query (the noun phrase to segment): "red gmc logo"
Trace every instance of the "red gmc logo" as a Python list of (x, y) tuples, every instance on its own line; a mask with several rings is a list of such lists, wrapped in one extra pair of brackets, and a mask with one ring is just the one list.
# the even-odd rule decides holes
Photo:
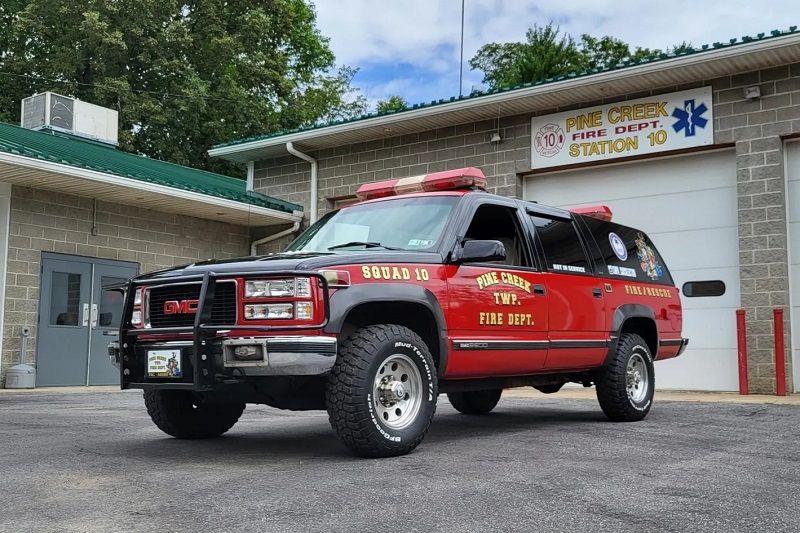
[(179, 301), (174, 300), (170, 301), (165, 301), (163, 309), (165, 315), (184, 314), (194, 314), (197, 312), (198, 300), (183, 300)]

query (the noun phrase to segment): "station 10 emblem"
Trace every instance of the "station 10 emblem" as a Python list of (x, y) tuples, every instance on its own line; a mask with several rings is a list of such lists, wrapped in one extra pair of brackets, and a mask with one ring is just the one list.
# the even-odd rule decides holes
[(548, 123), (538, 130), (534, 139), (534, 146), (538, 154), (544, 157), (551, 157), (557, 154), (563, 147), (565, 139), (565, 135), (563, 129), (556, 124)]

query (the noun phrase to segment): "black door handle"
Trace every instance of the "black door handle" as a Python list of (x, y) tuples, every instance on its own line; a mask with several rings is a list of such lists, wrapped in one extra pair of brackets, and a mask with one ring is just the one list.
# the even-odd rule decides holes
[(540, 295), (544, 295), (546, 291), (544, 285), (543, 285), (538, 284), (533, 286), (533, 290), (534, 294)]
[(602, 298), (602, 290), (599, 288), (593, 288), (592, 291), (594, 297), (598, 298)]

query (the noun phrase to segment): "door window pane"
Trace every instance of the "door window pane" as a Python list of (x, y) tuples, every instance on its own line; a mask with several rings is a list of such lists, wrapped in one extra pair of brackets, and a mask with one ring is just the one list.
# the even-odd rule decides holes
[(503, 244), (506, 252), (506, 260), (501, 262), (505, 265), (531, 267), (524, 241), (516, 210), (509, 207), (492, 204), (483, 204), (478, 207), (465, 235), (465, 240), (497, 240)]
[(120, 324), (120, 320), (123, 303), (123, 294), (117, 291), (105, 289), (108, 287), (115, 287), (123, 285), (127, 280), (123, 278), (101, 276), (101, 294), (98, 313), (98, 325), (101, 327), (118, 328)]
[(575, 227), (571, 221), (551, 219), (539, 216), (530, 216), (536, 228), (538, 237), (544, 252), (547, 270), (563, 273), (584, 274), (591, 273), (587, 258)]
[(52, 274), (52, 282), (50, 298), (50, 325), (69, 326), (79, 326), (80, 316), (81, 274), (60, 272), (54, 271)]

